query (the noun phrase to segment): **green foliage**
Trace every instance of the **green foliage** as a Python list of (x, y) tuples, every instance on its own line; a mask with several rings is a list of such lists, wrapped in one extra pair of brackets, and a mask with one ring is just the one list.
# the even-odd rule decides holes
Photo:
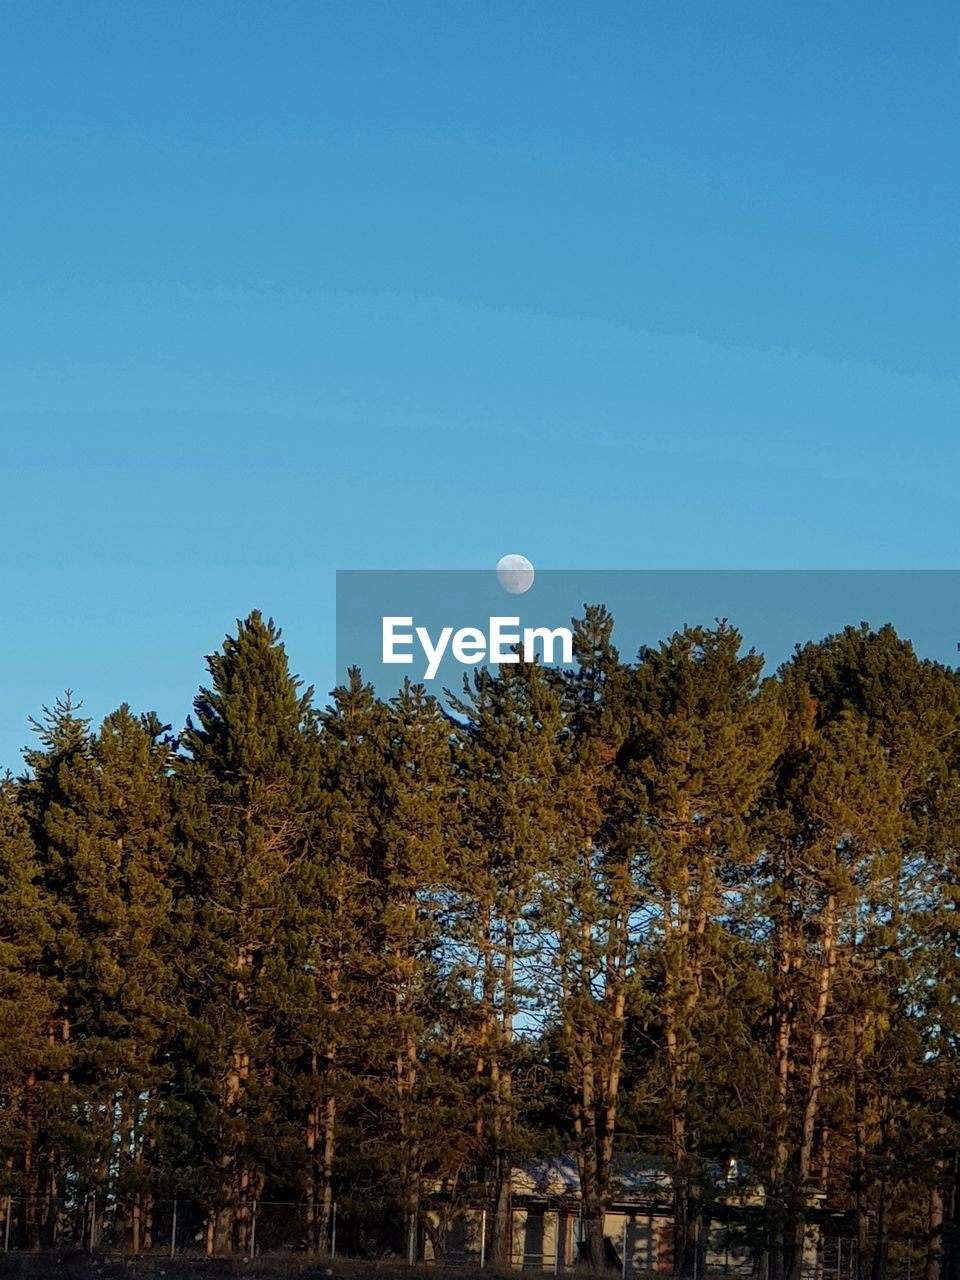
[(253, 1199), (265, 1189), (267, 1172), (285, 1164), (286, 1148), (296, 1142), (296, 1126), (282, 1111), (284, 1029), (292, 1023), (308, 938), (303, 929), (299, 871), (314, 847), (320, 776), (309, 690), (301, 692), (299, 681), (290, 674), (278, 629), (254, 612), (207, 662), (212, 684), (194, 699), (196, 722), (188, 720), (174, 781), (178, 838), (178, 875), (175, 931), (181, 954), (185, 1051), (183, 1092), (192, 1099), (191, 1127), (196, 1184), (216, 1208), (216, 1244), (242, 1247), (243, 1232), (249, 1231)]
[(936, 1203), (949, 1204), (951, 1161), (960, 1149), (960, 911), (960, 683), (954, 671), (921, 660), (892, 629), (851, 628), (804, 647), (771, 679), (731, 625), (689, 626), (627, 663), (614, 647), (611, 615), (594, 605), (575, 621), (575, 667), (564, 673), (519, 663), (479, 672), (443, 704), (409, 681), (387, 702), (353, 669), (322, 711), (290, 670), (278, 628), (253, 612), (208, 660), (209, 680), (178, 743), (158, 720), (120, 707), (94, 732), (68, 696), (42, 715), (23, 779), (0, 782), (0, 1188), (28, 1192), (35, 1207), (18, 1226), (24, 1246), (53, 1241), (60, 1215), (93, 1191), (120, 1239), (137, 1248), (157, 1198), (182, 1197), (206, 1222), (208, 1249), (249, 1249), (257, 1200), (302, 1201), (305, 1247), (329, 1247), (334, 1199), (341, 1205), (341, 1240), (367, 1252), (405, 1251), (409, 1218), (432, 1230), (428, 1204), (482, 1201), (490, 1212), (492, 1264), (506, 1260), (511, 1166), (562, 1148), (578, 1156), (588, 1241), (598, 1266), (616, 1156), (631, 1152), (660, 1157), (673, 1177), (677, 1271), (703, 1271), (706, 1222), (726, 1194), (716, 1171), (739, 1165), (764, 1194), (746, 1233), (775, 1278), (799, 1274), (799, 1241), (814, 1196), (853, 1218), (880, 1280), (888, 1239), (933, 1232)]
[(34, 1140), (34, 1131), (40, 1120), (36, 1081), (60, 1064), (48, 1041), (47, 1031), (61, 993), (60, 984), (46, 972), (44, 960), (53, 935), (53, 906), (43, 888), (40, 864), (14, 783), (8, 778), (0, 782), (0, 1046), (0, 1165), (4, 1170), (4, 1190), (22, 1190), (28, 1185), (26, 1158)]

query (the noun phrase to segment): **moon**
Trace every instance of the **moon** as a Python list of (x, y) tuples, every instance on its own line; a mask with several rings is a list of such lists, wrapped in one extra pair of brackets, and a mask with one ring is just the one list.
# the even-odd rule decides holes
[(519, 554), (507, 554), (500, 559), (496, 567), (497, 578), (502, 588), (510, 594), (521, 594), (526, 592), (532, 587), (535, 576), (534, 567), (528, 558)]

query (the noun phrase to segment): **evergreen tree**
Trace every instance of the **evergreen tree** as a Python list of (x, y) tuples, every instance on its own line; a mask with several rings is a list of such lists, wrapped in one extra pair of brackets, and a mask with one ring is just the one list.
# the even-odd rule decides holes
[(44, 707), (40, 721), (31, 721), (41, 745), (23, 751), (28, 770), (20, 784), (20, 795), (38, 857), (42, 887), (51, 906), (51, 936), (42, 961), (42, 974), (56, 1003), (47, 1025), (49, 1069), (29, 1085), (36, 1090), (36, 1124), (31, 1126), (25, 1233), (32, 1247), (53, 1245), (62, 1235), (65, 1223), (66, 1195), (69, 1173), (83, 1161), (85, 1142), (84, 1126), (78, 1122), (78, 1096), (71, 1081), (74, 1054), (72, 1012), (76, 999), (77, 964), (82, 953), (81, 928), (73, 899), (73, 871), (68, 854), (50, 834), (61, 814), (69, 808), (68, 782), (71, 771), (88, 760), (91, 749), (90, 721), (78, 715), (69, 690), (51, 709)]
[(642, 650), (636, 671), (631, 741), (625, 752), (625, 767), (634, 792), (635, 830), (644, 850), (643, 885), (659, 916), (665, 1092), (670, 1129), (669, 1146), (674, 1189), (675, 1271), (685, 1274), (703, 1274), (706, 1242), (702, 1147), (694, 1084), (700, 1072), (700, 1051), (705, 985), (710, 969), (724, 963), (723, 922), (740, 895), (747, 871), (760, 855), (752, 818), (781, 743), (779, 704), (772, 685), (760, 686), (761, 658), (752, 651), (741, 656), (741, 637), (735, 629), (722, 622), (713, 630), (687, 627), (658, 648)]
[(159, 1088), (164, 1072), (160, 1054), (174, 1012), (169, 940), (171, 842), (168, 774), (174, 747), (155, 715), (136, 718), (125, 705), (106, 719), (86, 751), (72, 753), (58, 768), (59, 801), (46, 808), (41, 829), (62, 873), (61, 905), (75, 925), (72, 936), (58, 935), (55, 951), (66, 981), (62, 1008), (71, 1028), (71, 1091), (77, 1120), (72, 1164), (78, 1192), (96, 1192), (99, 1210), (93, 1236), (99, 1236), (105, 1207), (117, 1210), (120, 1238), (127, 1238), (135, 1252), (150, 1239)]
[(613, 618), (601, 607), (588, 607), (583, 619), (574, 620), (575, 669), (561, 677), (566, 715), (561, 763), (554, 782), (554, 825), (548, 889), (542, 901), (549, 935), (540, 942), (549, 957), (555, 949), (559, 1038), (580, 1176), (584, 1221), (591, 1265), (598, 1273), (606, 1264), (603, 1230), (618, 1123), (628, 998), (636, 962), (638, 912), (642, 912), (636, 868), (637, 849), (618, 764), (628, 725), (627, 674), (612, 643)]
[[(348, 682), (334, 691), (332, 704), (320, 716), (319, 756), (321, 791), (316, 855), (303, 868), (301, 893), (311, 919), (300, 1009), (303, 1053), (300, 1093), (305, 1120), (308, 1232), (311, 1248), (330, 1248), (339, 1138), (346, 1128), (361, 1091), (360, 1083), (376, 1054), (370, 1047), (380, 1042), (377, 1014), (384, 1007), (374, 984), (382, 975), (383, 916), (385, 860), (382, 817), (387, 783), (390, 730), (388, 710), (354, 667), (348, 674)], [(354, 1162), (353, 1176), (362, 1173)], [(369, 1207), (369, 1190), (363, 1192)]]
[[(0, 1165), (4, 1195), (29, 1193), (35, 1190), (34, 1171), (38, 1156), (38, 1131), (45, 1129), (41, 1084), (59, 1064), (48, 1039), (61, 989), (43, 963), (54, 934), (53, 906), (44, 889), (36, 850), (23, 814), (16, 784), (8, 777), (0, 783), (0, 1048)], [(23, 1236), (20, 1243), (31, 1244), (38, 1242)]]
[(451, 882), (450, 868), (459, 832), (458, 797), (453, 771), (451, 726), (436, 700), (422, 686), (406, 683), (390, 705), (390, 739), (382, 811), (383, 867), (382, 976), (378, 984), (388, 1003), (382, 1025), (386, 1052), (379, 1067), (389, 1085), (383, 1102), (386, 1122), (380, 1129), (394, 1155), (388, 1163), (401, 1186), (400, 1207), (410, 1235), (406, 1252), (413, 1253), (420, 1212), (420, 1188), (427, 1168), (436, 1176), (446, 1169), (450, 1152), (449, 1132), (436, 1124), (437, 1102), (450, 1085), (429, 1049), (439, 987), (440, 939), (438, 935), (444, 887)]
[(900, 1241), (912, 1235), (926, 1247), (925, 1280), (953, 1273), (960, 1230), (960, 1021), (960, 677), (918, 656), (891, 628), (856, 627), (799, 648), (773, 681), (760, 682), (761, 662), (730, 625), (685, 629), (626, 665), (612, 644), (612, 617), (598, 605), (574, 622), (576, 665), (570, 672), (517, 663), (475, 673), (448, 710), (411, 683), (385, 703), (354, 669), (321, 715), (290, 671), (278, 629), (254, 612), (213, 656), (179, 755), (163, 725), (122, 705), (94, 734), (68, 696), (43, 714), (23, 779), (0, 781), (0, 1192), (24, 1197), (11, 1240), (29, 1248), (83, 1237), (148, 1249), (156, 1200), (190, 1196), (206, 1211), (209, 1251), (250, 1250), (258, 1199), (305, 1200), (307, 1248), (330, 1249), (335, 1198), (348, 1249), (414, 1251), (421, 1231), (442, 1254), (445, 1222), (463, 1202), (492, 1207), (488, 1260), (494, 1269), (512, 1262), (511, 1170), (534, 1154), (571, 1144), (578, 1158), (586, 1244), (595, 1269), (605, 1265), (604, 1219), (615, 1180), (615, 1151), (643, 1144), (665, 1153), (674, 1185), (675, 1270), (703, 1275), (711, 1206), (737, 1191), (738, 1169), (765, 1193), (755, 1242), (769, 1280), (798, 1280), (818, 1201), (857, 1222), (857, 1280), (883, 1280)]
[(194, 1158), (210, 1209), (207, 1228), (208, 1251), (249, 1247), (253, 1204), (283, 1161), (285, 1147), (297, 1139), (278, 1111), (277, 1063), (282, 1057), (281, 1029), (294, 1016), (287, 1004), (296, 989), (293, 977), (302, 956), (297, 871), (312, 853), (318, 800), (318, 772), (311, 695), (290, 672), (278, 629), (254, 611), (207, 661), (212, 683), (194, 699), (196, 722), (189, 720), (182, 741), (188, 756), (178, 762), (175, 793), (181, 842), (178, 914), (188, 1020), (185, 1043), (190, 1055), (186, 1085), (196, 1101)]
[(511, 1265), (511, 1170), (527, 1139), (518, 1124), (514, 1076), (517, 1013), (535, 1014), (538, 1001), (523, 972), (536, 953), (537, 940), (530, 921), (537, 907), (541, 882), (551, 862), (556, 820), (553, 791), (560, 762), (564, 714), (561, 691), (537, 663), (502, 664), (498, 674), (482, 668), (464, 680), (464, 696), (451, 699), (452, 710), (460, 719), (457, 771), (463, 798), (463, 849), (457, 887), (460, 902), (459, 945), (466, 959), (469, 982), (478, 1002), (479, 1024), (476, 1029), (477, 1137), (484, 1147), (492, 1184), (492, 1227), (489, 1263), (494, 1269)]
[[(791, 1226), (782, 1250), (794, 1275), (801, 1265), (804, 1207), (814, 1190), (829, 1194), (835, 1135), (827, 1123), (817, 1138), (835, 1058), (845, 1042), (831, 1029), (847, 1019), (853, 1162), (847, 1173), (859, 1222), (860, 1257), (866, 1266), (868, 1204), (875, 1197), (882, 1238), (886, 1233), (889, 1158), (876, 1149), (877, 1134), (888, 1153), (894, 1104), (888, 1071), (882, 1089), (876, 1072), (891, 1024), (897, 1025), (907, 967), (893, 944), (905, 937), (904, 890), (944, 840), (943, 801), (937, 797), (946, 777), (942, 746), (956, 733), (955, 711), (948, 706), (951, 681), (931, 664), (921, 664), (889, 627), (874, 634), (865, 626), (801, 649), (780, 675), (787, 704), (791, 709), (792, 741), (780, 765), (777, 800), (769, 809), (776, 831), (770, 845), (777, 975), (777, 1066), (781, 1103), (773, 1178)], [(874, 1258), (881, 1272), (886, 1245), (881, 1237)]]

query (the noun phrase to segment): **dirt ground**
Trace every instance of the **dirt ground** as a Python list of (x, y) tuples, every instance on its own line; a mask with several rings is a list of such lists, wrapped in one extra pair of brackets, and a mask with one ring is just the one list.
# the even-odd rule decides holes
[(0, 1254), (0, 1280), (489, 1280), (489, 1274), (467, 1267), (448, 1268), (435, 1266), (411, 1268), (396, 1261), (363, 1261), (340, 1259), (331, 1262), (307, 1258), (257, 1258), (252, 1262), (242, 1259), (191, 1257), (166, 1258), (155, 1256), (125, 1259), (105, 1254), (89, 1254), (76, 1249), (61, 1252)]

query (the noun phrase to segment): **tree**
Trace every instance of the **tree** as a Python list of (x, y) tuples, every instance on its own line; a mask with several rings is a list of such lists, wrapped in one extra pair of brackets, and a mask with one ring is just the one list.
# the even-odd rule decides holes
[(706, 1242), (703, 1215), (703, 1170), (694, 1086), (699, 1070), (701, 1018), (710, 968), (725, 962), (722, 920), (738, 903), (746, 871), (760, 855), (752, 819), (781, 742), (781, 716), (773, 685), (760, 685), (762, 659), (753, 650), (742, 656), (740, 633), (722, 621), (714, 630), (687, 627), (657, 648), (642, 651), (636, 668), (631, 741), (624, 751), (626, 773), (633, 789), (635, 838), (643, 847), (643, 889), (659, 916), (665, 1092), (670, 1131), (669, 1148), (674, 1190), (675, 1271), (685, 1274), (703, 1274)]
[(420, 1191), (425, 1167), (430, 1162), (439, 1173), (450, 1150), (449, 1135), (430, 1123), (439, 1096), (452, 1085), (438, 1070), (437, 1056), (428, 1053), (431, 1022), (436, 1016), (440, 952), (438, 929), (444, 886), (451, 882), (450, 865), (455, 855), (459, 823), (458, 796), (453, 770), (451, 726), (438, 703), (419, 685), (405, 684), (389, 706), (389, 746), (381, 816), (383, 861), (380, 886), (383, 903), (381, 926), (382, 950), (380, 988), (388, 1002), (381, 1025), (385, 1052), (380, 1067), (389, 1083), (381, 1099), (387, 1123), (381, 1127), (388, 1150), (397, 1153), (386, 1165), (393, 1165), (401, 1187), (400, 1208), (409, 1232), (408, 1253), (420, 1215)]
[(49, 1036), (61, 987), (45, 970), (45, 955), (52, 941), (55, 920), (54, 906), (43, 887), (39, 859), (22, 810), (17, 786), (9, 776), (0, 783), (0, 1043), (3, 1047), (0, 1071), (0, 1161), (5, 1196), (34, 1192), (38, 1153), (38, 1130), (45, 1128), (38, 1086), (59, 1064)]
[(537, 663), (502, 664), (498, 674), (482, 668), (464, 680), (463, 696), (451, 699), (452, 710), (460, 719), (456, 764), (463, 805), (463, 851), (456, 887), (459, 903), (459, 935), (457, 939), (466, 978), (478, 1004), (479, 1022), (476, 1032), (477, 1138), (485, 1146), (492, 1182), (493, 1220), (489, 1262), (494, 1269), (511, 1265), (511, 1170), (527, 1139), (518, 1125), (513, 1076), (517, 1014), (535, 1007), (534, 991), (524, 982), (524, 970), (537, 948), (530, 922), (538, 901), (539, 884), (550, 863), (556, 825), (553, 789), (559, 764), (563, 717), (561, 691)]
[(319, 758), (321, 787), (315, 855), (302, 867), (301, 892), (310, 917), (303, 975), (303, 1000), (299, 1003), (303, 1054), (300, 1089), (306, 1113), (308, 1229), (312, 1248), (330, 1248), (338, 1140), (368, 1064), (367, 1041), (376, 1034), (372, 1012), (377, 1000), (373, 985), (381, 975), (379, 954), (382, 932), (383, 835), (381, 817), (385, 796), (390, 735), (388, 710), (353, 667), (346, 684), (333, 691), (333, 703), (320, 716)]
[(844, 1042), (835, 1029), (848, 1021), (854, 1159), (851, 1174), (863, 1262), (867, 1257), (867, 1211), (872, 1196), (880, 1225), (876, 1255), (882, 1271), (889, 1191), (894, 1076), (886, 1071), (883, 1087), (870, 1059), (880, 1061), (910, 999), (903, 984), (914, 961), (897, 946), (907, 941), (905, 899), (923, 866), (951, 847), (949, 771), (944, 753), (957, 734), (956, 699), (952, 677), (934, 664), (922, 664), (888, 626), (875, 633), (864, 625), (799, 650), (780, 675), (791, 724), (791, 742), (779, 765), (775, 800), (769, 805), (773, 936), (777, 965), (776, 1046), (781, 1103), (773, 1174), (790, 1226), (784, 1250), (788, 1267), (796, 1275), (801, 1264), (805, 1204), (814, 1188), (829, 1192), (832, 1154), (829, 1126), (824, 1127), (817, 1156), (817, 1132), (831, 1070)]
[(547, 934), (540, 943), (549, 956), (554, 953), (558, 1028), (579, 1169), (585, 1227), (592, 1268), (599, 1272), (605, 1265), (604, 1223), (618, 1121), (628, 995), (634, 972), (636, 916), (642, 897), (636, 872), (637, 846), (618, 759), (627, 731), (626, 672), (612, 643), (613, 618), (598, 605), (574, 622), (575, 669), (561, 678), (565, 717), (561, 760), (554, 783), (552, 853), (543, 905)]
[(277, 1063), (283, 1058), (282, 1028), (296, 1016), (290, 1005), (303, 949), (298, 872), (314, 850), (319, 782), (310, 688), (301, 692), (300, 680), (290, 674), (279, 630), (255, 611), (224, 642), (222, 651), (207, 658), (212, 686), (200, 690), (182, 739), (187, 755), (177, 762), (175, 794), (180, 841), (178, 917), (188, 1022), (185, 1042), (191, 1057), (187, 1084), (196, 1100), (196, 1160), (210, 1206), (207, 1230), (208, 1251), (249, 1247), (253, 1203), (282, 1162), (285, 1148), (296, 1140), (278, 1109)]
[(31, 1245), (52, 1245), (63, 1232), (67, 1176), (83, 1143), (83, 1132), (76, 1120), (75, 1096), (71, 1082), (73, 1053), (71, 1012), (73, 968), (80, 953), (79, 928), (72, 896), (72, 875), (69, 859), (49, 830), (69, 804), (66, 784), (72, 769), (87, 760), (92, 746), (88, 720), (76, 714), (78, 710), (69, 691), (50, 708), (44, 707), (40, 721), (31, 721), (41, 745), (23, 751), (28, 770), (20, 781), (19, 795), (37, 853), (42, 887), (51, 906), (52, 934), (41, 963), (44, 979), (55, 1002), (47, 1027), (48, 1070), (28, 1080), (29, 1108), (37, 1123), (31, 1122), (26, 1236)]
[(169, 773), (174, 745), (155, 715), (134, 717), (126, 704), (106, 719), (85, 750), (70, 753), (57, 768), (59, 799), (45, 808), (41, 824), (48, 850), (60, 871), (60, 905), (74, 924), (69, 937), (61, 931), (51, 949), (64, 976), (62, 1015), (72, 1029), (70, 1090), (76, 1119), (71, 1160), (78, 1193), (96, 1192), (99, 1224), (108, 1205), (121, 1217), (120, 1232), (137, 1252), (150, 1237), (155, 1172), (150, 1168), (156, 1143), (160, 1084), (165, 1074), (161, 1055), (174, 1010), (169, 940), (171, 843)]

